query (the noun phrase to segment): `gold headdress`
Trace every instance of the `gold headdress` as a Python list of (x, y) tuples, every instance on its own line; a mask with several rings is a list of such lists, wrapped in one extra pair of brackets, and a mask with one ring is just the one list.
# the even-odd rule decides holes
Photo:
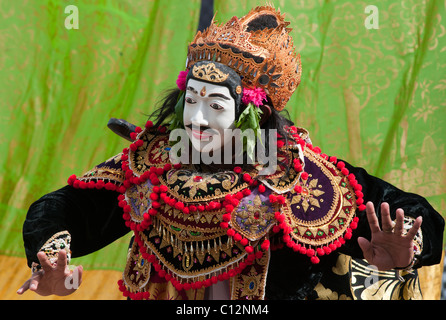
[[(281, 14), (271, 6), (256, 7), (242, 18), (233, 17), (227, 23), (218, 25), (213, 20), (209, 28), (202, 32), (198, 32), (189, 47), (188, 54), (187, 68), (191, 68), (196, 62), (207, 60), (221, 63), (230, 67), (240, 75), (245, 88), (262, 87), (271, 100), (275, 109), (281, 111), (286, 105), (301, 80), (301, 64), (300, 55), (295, 53), (292, 38), (289, 34), (291, 30)], [(271, 28), (266, 28), (262, 30), (250, 31), (250, 23), (261, 18), (263, 16), (274, 16), (278, 26)]]

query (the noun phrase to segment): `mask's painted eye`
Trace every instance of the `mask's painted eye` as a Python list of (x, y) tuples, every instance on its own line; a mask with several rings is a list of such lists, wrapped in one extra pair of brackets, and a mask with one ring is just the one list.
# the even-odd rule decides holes
[(191, 104), (195, 104), (196, 102), (196, 101), (189, 97), (185, 97), (185, 99), (186, 103)]
[(213, 103), (209, 106), (212, 108), (216, 110), (223, 110), (224, 108), (218, 104), (214, 103)]

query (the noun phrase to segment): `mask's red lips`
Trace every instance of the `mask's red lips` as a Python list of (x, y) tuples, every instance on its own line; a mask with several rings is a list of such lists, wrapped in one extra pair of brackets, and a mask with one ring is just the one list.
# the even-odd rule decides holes
[(199, 140), (208, 140), (212, 135), (204, 131), (193, 129), (191, 129), (193, 137)]

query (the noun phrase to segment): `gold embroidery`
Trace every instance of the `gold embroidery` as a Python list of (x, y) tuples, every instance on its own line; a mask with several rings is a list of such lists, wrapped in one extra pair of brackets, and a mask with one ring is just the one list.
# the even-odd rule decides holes
[(246, 210), (237, 212), (236, 215), (244, 220), (244, 225), (249, 227), (249, 232), (254, 233), (258, 232), (259, 226), (266, 227), (269, 220), (274, 219), (274, 213), (268, 213), (268, 206), (262, 205), (262, 201), (258, 195), (253, 199), (253, 205), (249, 204), (246, 205)]
[(256, 259), (251, 267), (248, 265), (241, 273), (232, 278), (230, 285), (231, 285), (231, 300), (247, 299), (250, 300), (263, 300), (265, 295), (265, 290), (267, 274), (270, 257), (270, 252), (266, 251), (260, 259)]
[(307, 179), (311, 182), (306, 182), (303, 184), (301, 193), (300, 193), (292, 198), (291, 204), (301, 203), (301, 205), (305, 212), (307, 211), (310, 206), (315, 206), (320, 208), (320, 204), (319, 201), (323, 201), (323, 199), (318, 200), (317, 198), (325, 193), (325, 192), (317, 188), (322, 188), (322, 186), (318, 184), (318, 179)]

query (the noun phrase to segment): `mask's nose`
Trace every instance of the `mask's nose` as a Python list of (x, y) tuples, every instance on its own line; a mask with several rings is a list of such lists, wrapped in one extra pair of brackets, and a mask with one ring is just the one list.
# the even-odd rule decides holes
[(204, 104), (201, 103), (197, 106), (196, 111), (193, 115), (192, 114), (191, 121), (192, 125), (196, 127), (204, 126), (208, 126), (209, 124), (209, 122), (207, 118), (207, 115), (204, 109)]

